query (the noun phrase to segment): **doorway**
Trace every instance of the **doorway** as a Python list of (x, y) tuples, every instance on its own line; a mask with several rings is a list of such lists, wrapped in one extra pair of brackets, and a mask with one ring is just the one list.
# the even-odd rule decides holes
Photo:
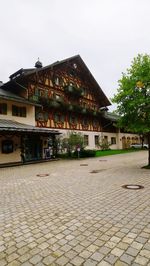
[(41, 160), (42, 158), (42, 141), (39, 136), (33, 136), (29, 135), (31, 136), (26, 136), (25, 141), (24, 139), (25, 145), (25, 159), (26, 161), (37, 160)]

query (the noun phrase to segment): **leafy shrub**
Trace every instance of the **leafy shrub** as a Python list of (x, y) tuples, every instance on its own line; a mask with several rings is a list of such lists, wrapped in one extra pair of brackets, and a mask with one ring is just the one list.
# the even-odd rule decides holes
[[(96, 151), (94, 150), (90, 150), (86, 149), (88, 150), (82, 149), (81, 149), (79, 153), (79, 157), (81, 158), (94, 157), (96, 156)], [(78, 157), (78, 151), (77, 150), (73, 153), (73, 157), (76, 158)]]

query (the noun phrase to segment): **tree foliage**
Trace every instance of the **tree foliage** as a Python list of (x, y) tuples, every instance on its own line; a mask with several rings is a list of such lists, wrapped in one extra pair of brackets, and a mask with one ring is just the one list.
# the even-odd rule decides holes
[(102, 148), (100, 149), (104, 151), (105, 150), (110, 150), (110, 148), (111, 144), (109, 143), (107, 139), (106, 140), (103, 136), (99, 136), (99, 140), (97, 146), (97, 147)]
[(117, 110), (120, 117), (119, 126), (124, 128), (128, 131), (131, 131), (137, 133), (150, 133), (150, 56), (146, 54), (144, 55), (139, 54), (136, 58), (134, 58), (129, 69), (128, 68), (126, 73), (122, 73), (122, 77), (118, 82), (118, 88), (117, 93), (112, 100), (114, 102), (118, 104)]
[(68, 154), (72, 155), (70, 154), (78, 149), (77, 148), (83, 149), (85, 147), (84, 142), (84, 136), (80, 133), (75, 132), (71, 131), (72, 132), (68, 132), (68, 135), (61, 139), (61, 144), (62, 150), (67, 150)]
[(146, 54), (144, 55), (139, 54), (136, 58), (134, 58), (129, 69), (127, 69), (127, 73), (122, 73), (122, 77), (119, 81), (117, 94), (114, 96), (113, 101), (119, 105), (117, 109), (120, 116), (119, 125), (121, 127), (128, 131), (135, 132), (133, 133), (147, 134), (149, 147), (148, 165), (150, 165), (150, 56)]

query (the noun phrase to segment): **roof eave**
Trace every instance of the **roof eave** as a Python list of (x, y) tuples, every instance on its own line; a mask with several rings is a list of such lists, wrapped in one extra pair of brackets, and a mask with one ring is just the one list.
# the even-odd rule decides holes
[(0, 98), (3, 99), (17, 102), (29, 105), (40, 107), (42, 107), (42, 105), (40, 104), (38, 104), (28, 101), (22, 99), (22, 100), (17, 98), (9, 97), (1, 95), (0, 94)]

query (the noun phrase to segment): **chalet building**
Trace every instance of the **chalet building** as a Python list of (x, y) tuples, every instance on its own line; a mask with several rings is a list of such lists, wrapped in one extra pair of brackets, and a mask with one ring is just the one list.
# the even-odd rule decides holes
[[(81, 57), (77, 55), (62, 61), (58, 61), (50, 65), (43, 67), (41, 61), (37, 61), (34, 68), (26, 69), (21, 69), (10, 76), (10, 80), (0, 87), (0, 114), (1, 124), (0, 128), (1, 134), (0, 140), (1, 144), (0, 162), (8, 160), (8, 154), (12, 153), (12, 160), (19, 160), (20, 149), (23, 149), (26, 160), (39, 159), (44, 158), (46, 149), (52, 146), (54, 154), (54, 141), (57, 134), (61, 133), (63, 136), (72, 130), (75, 132), (81, 132), (84, 136), (86, 148), (93, 149), (97, 149), (100, 138), (110, 143), (112, 149), (118, 149), (127, 148), (130, 143), (139, 142), (138, 135), (128, 134), (120, 131), (116, 126), (117, 116), (108, 112), (108, 108), (111, 104), (99, 85), (85, 64)], [(22, 148), (23, 145), (27, 148)]]

